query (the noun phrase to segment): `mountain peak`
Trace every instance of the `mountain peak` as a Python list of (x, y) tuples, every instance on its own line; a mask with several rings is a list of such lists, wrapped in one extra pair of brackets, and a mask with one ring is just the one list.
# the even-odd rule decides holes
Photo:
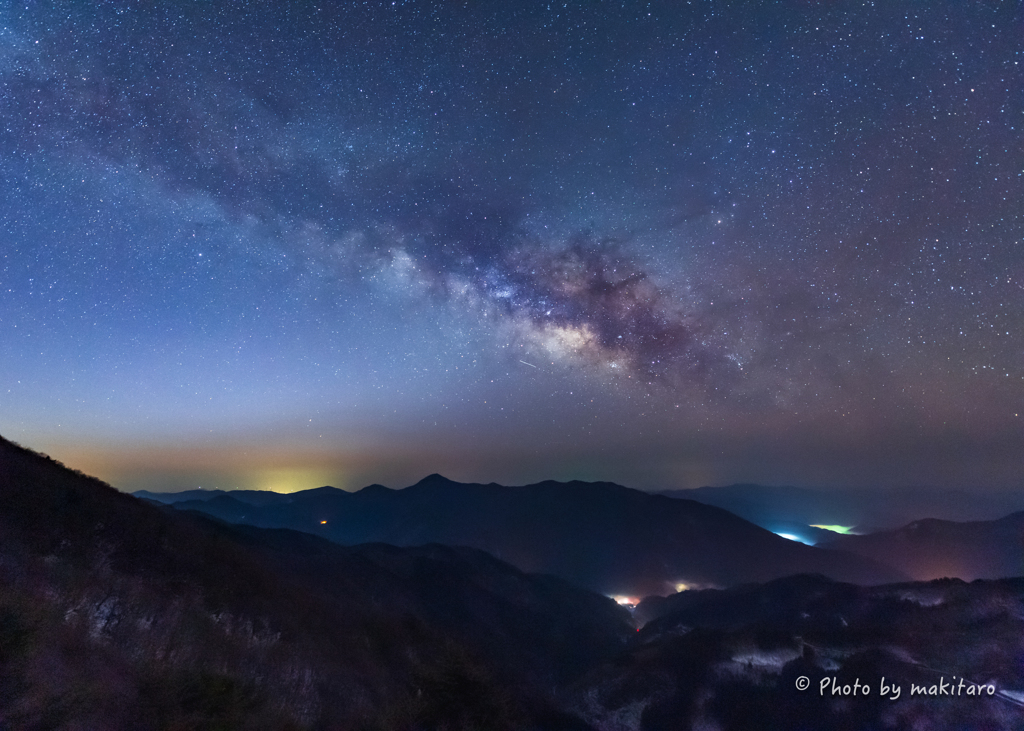
[(413, 486), (416, 487), (431, 485), (446, 485), (459, 484), (437, 473), (433, 473), (422, 479)]
[(373, 484), (363, 487), (356, 491), (358, 493), (363, 493), (368, 495), (372, 494), (389, 493), (394, 491), (392, 489), (378, 483), (373, 483)]

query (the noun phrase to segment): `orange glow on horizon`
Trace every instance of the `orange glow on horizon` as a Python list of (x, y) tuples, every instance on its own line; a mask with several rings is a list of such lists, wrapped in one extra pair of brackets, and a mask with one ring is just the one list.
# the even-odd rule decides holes
[(329, 485), (343, 489), (356, 489), (364, 485), (352, 484), (359, 460), (343, 453), (297, 448), (285, 445), (227, 445), (174, 446), (170, 448), (143, 446), (129, 449), (104, 446), (54, 445), (45, 451), (68, 466), (99, 478), (123, 490), (150, 489), (157, 491), (203, 488), (228, 490), (241, 489), (290, 493)]

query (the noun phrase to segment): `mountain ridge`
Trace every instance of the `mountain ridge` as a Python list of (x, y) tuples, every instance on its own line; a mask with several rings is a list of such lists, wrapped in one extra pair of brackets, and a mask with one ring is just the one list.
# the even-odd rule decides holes
[[(413, 548), (376, 543), (345, 547), (304, 531), (231, 524), (197, 511), (154, 506), (0, 438), (0, 726), (12, 728), (97, 728), (138, 731), (172, 728), (223, 728), (265, 731), (349, 728), (371, 731), (488, 730), (651, 731), (681, 727), (830, 731), (836, 728), (982, 728), (1011, 731), (1021, 728), (1024, 578), (968, 583), (956, 580), (861, 587), (806, 573), (731, 588), (687, 591), (641, 602), (633, 618), (645, 623), (638, 631), (616, 603), (551, 575), (529, 575), (481, 549), (430, 544)], [(899, 704), (879, 693), (856, 700), (813, 692), (828, 676), (903, 684), (904, 698)], [(936, 684), (940, 674), (963, 678), (986, 695), (969, 699), (909, 698), (909, 684)], [(599, 515), (617, 515), (623, 488), (602, 491), (611, 504), (595, 507)], [(371, 490), (362, 500), (395, 500), (394, 490)], [(435, 499), (450, 488), (436, 480), (422, 492)], [(221, 494), (215, 500), (253, 508)], [(654, 500), (661, 509), (679, 500)], [(705, 516), (724, 512), (704, 505)]]
[(1013, 512), (1024, 509), (1024, 496), (1018, 492), (987, 492), (969, 493), (964, 490), (921, 487), (845, 489), (830, 490), (815, 488), (738, 483), (724, 486), (657, 491), (672, 498), (683, 498), (719, 506), (772, 531), (806, 532), (808, 526), (818, 524), (842, 525), (856, 527), (865, 532), (895, 529), (912, 521), (928, 517), (950, 520), (994, 520)]
[(1024, 511), (1018, 511), (995, 520), (981, 521), (955, 521), (927, 518), (914, 521), (894, 530), (877, 532), (864, 535), (835, 535), (824, 545), (868, 557), (886, 556), (889, 562), (914, 579), (920, 581), (954, 577), (965, 580), (1010, 578), (1024, 575)]
[(355, 492), (312, 490), (290, 493), (287, 500), (249, 506), (224, 494), (211, 499), (174, 502), (175, 510), (197, 510), (227, 520), (265, 527), (285, 527), (315, 533), (345, 545), (378, 542), (409, 546), (432, 542), (480, 548), (527, 571), (554, 574), (607, 595), (643, 596), (674, 591), (677, 585), (722, 586), (769, 579), (793, 573), (820, 572), (837, 579), (871, 584), (907, 579), (881, 562), (825, 549), (816, 549), (784, 539), (723, 509), (698, 502), (653, 495), (609, 482), (547, 481), (521, 486), (457, 482), (432, 474), (408, 487), (396, 490), (364, 488)]
[(13, 728), (198, 728), (267, 729), (451, 727), (456, 728), (587, 727), (558, 710), (551, 692), (601, 657), (617, 653), (633, 632), (628, 613), (613, 602), (554, 577), (532, 577), (480, 550), (436, 545), (414, 548), (374, 545), (345, 547), (304, 532), (233, 525), (196, 512), (153, 506), (0, 437), (0, 647), (0, 725)]

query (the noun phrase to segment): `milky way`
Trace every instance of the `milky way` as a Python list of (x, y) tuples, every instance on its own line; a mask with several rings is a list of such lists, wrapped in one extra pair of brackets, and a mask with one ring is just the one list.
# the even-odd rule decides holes
[(810, 484), (1020, 486), (1024, 428), (1024, 177), (1024, 14), (1016, 3), (426, 3), (109, 3), (21, 4), (0, 10), (0, 187), (0, 433), (93, 469), (126, 487), (213, 481), (220, 486), (271, 485), (252, 476), (310, 468), (347, 487), (374, 480), (402, 483), (438, 470), (463, 479), (607, 478), (649, 488), (742, 480)]

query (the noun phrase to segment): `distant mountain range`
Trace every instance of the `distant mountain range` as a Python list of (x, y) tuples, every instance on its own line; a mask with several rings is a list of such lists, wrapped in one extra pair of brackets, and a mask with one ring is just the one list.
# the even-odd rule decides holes
[(178, 509), (198, 511), (230, 522), (270, 528), (288, 528), (312, 533), (345, 545), (377, 541), (402, 546), (438, 543), (479, 548), (528, 572), (550, 573), (604, 594), (638, 597), (674, 592), (678, 586), (724, 586), (763, 581), (802, 572), (818, 573), (839, 580), (869, 585), (904, 580), (908, 577), (880, 562), (847, 553), (811, 547), (787, 540), (721, 509), (688, 500), (679, 500), (634, 490), (611, 483), (545, 482), (521, 487), (457, 483), (435, 474), (406, 489), (392, 490), (376, 484), (352, 493), (327, 487), (271, 497), (265, 493), (210, 493), (191, 490), (186, 496), (138, 494), (168, 502)]
[(896, 530), (879, 532), (865, 535), (835, 535), (820, 545), (840, 549), (866, 557), (885, 561), (914, 579), (925, 580), (947, 577), (956, 577), (967, 580), (1024, 576), (1024, 512), (1018, 512), (993, 521), (956, 522), (934, 519), (917, 520)]
[(825, 538), (829, 535), (808, 527), (815, 525), (838, 525), (856, 528), (860, 532), (894, 529), (919, 519), (928, 518), (963, 521), (993, 520), (1024, 509), (1024, 492), (987, 492), (929, 488), (859, 489), (826, 490), (785, 486), (768, 486), (752, 484), (736, 484), (727, 486), (665, 491), (659, 493), (670, 497), (688, 499), (723, 508), (769, 530), (790, 533), (815, 541)]
[(280, 493), (267, 490), (237, 490), (233, 491), (196, 489), (177, 492), (152, 492), (145, 490), (140, 490), (132, 493), (135, 497), (163, 504), (173, 504), (192, 500), (204, 501), (223, 496), (229, 496), (236, 500), (252, 505), (261, 506), (269, 504), (280, 504), (289, 502), (291, 493)]
[[(896, 729), (1020, 731), (1024, 720), (1024, 579), (966, 583), (956, 580), (863, 587), (805, 574), (724, 589), (693, 590), (642, 601), (632, 616), (612, 601), (553, 576), (528, 574), (478, 549), (434, 544), (406, 548), (378, 543), (345, 546), (299, 531), (229, 524), (211, 516), (134, 498), (0, 438), (0, 729), (184, 729), (413, 731), (419, 729), (638, 731), (695, 728), (789, 731)], [(532, 510), (543, 540), (553, 521), (581, 540), (601, 526), (614, 542), (642, 553), (649, 544), (609, 528), (614, 518), (641, 534), (648, 518), (656, 533), (668, 530), (648, 511), (654, 505), (704, 557), (731, 544), (710, 540), (716, 530), (729, 540), (761, 540), (766, 532), (710, 506), (649, 496), (641, 500), (620, 486), (546, 483), (528, 488), (461, 485), (434, 478), (404, 492), (374, 488), (348, 503), (329, 488), (291, 496), (250, 496), (264, 507), (346, 509), (368, 529), (389, 523), (398, 534), (447, 523), (437, 516), (419, 523), (412, 512), (436, 498), (444, 510), (480, 515), (479, 495), (510, 512)], [(799, 558), (842, 555), (772, 538), (762, 549), (791, 544)], [(480, 530), (528, 526), (528, 518), (512, 512), (506, 525), (489, 517)], [(262, 507), (220, 495), (207, 502), (251, 509)], [(870, 695), (843, 693), (856, 682), (870, 688)], [(720, 570), (738, 559), (729, 555), (714, 565)], [(756, 559), (741, 546), (735, 555)]]

